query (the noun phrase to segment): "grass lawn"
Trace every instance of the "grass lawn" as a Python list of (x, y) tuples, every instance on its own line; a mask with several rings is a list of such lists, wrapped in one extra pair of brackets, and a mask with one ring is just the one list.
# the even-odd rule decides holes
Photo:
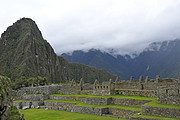
[(131, 117), (134, 117), (147, 118), (157, 119), (164, 120), (179, 120), (180, 118), (176, 118), (164, 117), (159, 116), (145, 115), (140, 115), (136, 114)]
[(48, 109), (50, 110), (38, 109), (29, 109), (27, 110), (21, 110), (21, 113), (24, 114), (25, 119), (28, 120), (128, 120), (126, 119), (120, 119), (108, 117), (95, 115), (91, 114), (76, 113), (64, 111), (54, 110), (52, 110)]

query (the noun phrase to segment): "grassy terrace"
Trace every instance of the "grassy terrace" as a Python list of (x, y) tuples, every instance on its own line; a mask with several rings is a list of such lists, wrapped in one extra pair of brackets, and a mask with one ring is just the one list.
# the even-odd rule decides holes
[(63, 111), (56, 110), (52, 110), (48, 109), (50, 110), (38, 109), (29, 109), (27, 110), (21, 110), (21, 113), (25, 115), (25, 119), (28, 120), (129, 120), (127, 119), (122, 119), (107, 117), (101, 116), (90, 114), (78, 113)]
[(58, 94), (54, 94), (50, 96), (55, 96), (70, 97), (92, 97), (107, 98), (111, 98), (109, 97), (115, 98), (130, 99), (144, 100), (153, 101), (151, 100), (155, 100), (158, 99), (154, 97), (150, 97), (138, 96), (133, 96), (119, 95), (109, 95), (105, 96), (95, 95), (64, 95)]
[(78, 107), (79, 106), (91, 107), (96, 108), (108, 108), (106, 107), (117, 108), (127, 110), (137, 111), (141, 111), (141, 107), (126, 106), (118, 105), (113, 105), (115, 104), (109, 105), (92, 105), (86, 104), (80, 101), (73, 101), (59, 100), (54, 100), (48, 99), (50, 100), (44, 100), (46, 101), (57, 102), (72, 103), (76, 103)]
[(153, 100), (153, 101), (145, 104), (145, 106), (158, 107), (169, 108), (180, 109), (180, 105), (176, 105), (166, 104), (159, 103), (157, 100)]
[[(54, 94), (51, 96), (55, 96), (70, 97), (93, 97), (108, 98), (110, 97), (115, 98), (130, 99), (144, 100), (151, 101), (151, 102), (145, 104), (145, 106), (160, 107), (169, 108), (180, 109), (180, 105), (163, 104), (158, 102), (156, 97), (151, 97), (137, 96), (132, 96), (118, 95), (110, 95), (106, 96), (92, 95), (64, 95), (58, 94)], [(113, 106), (116, 107), (116, 106), (117, 105)], [(118, 104), (117, 106), (119, 106)]]
[(158, 119), (163, 120), (179, 120), (179, 118), (175, 118), (165, 117), (158, 116), (146, 115), (140, 115), (136, 114), (131, 117), (133, 117), (146, 118)]
[(14, 101), (12, 102), (41, 102), (39, 101), (27, 100), (16, 100)]

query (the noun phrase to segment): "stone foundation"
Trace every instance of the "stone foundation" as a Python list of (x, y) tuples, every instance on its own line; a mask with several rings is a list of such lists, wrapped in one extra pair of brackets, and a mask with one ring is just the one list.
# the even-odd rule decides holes
[(76, 104), (77, 103), (70, 103), (60, 102), (56, 102), (52, 101), (54, 102), (50, 101), (44, 101), (44, 105), (48, 107), (52, 107), (54, 110), (54, 108), (58, 108), (59, 111), (61, 109), (67, 111), (71, 111), (74, 107)]
[(90, 107), (80, 106), (76, 106), (70, 111), (73, 112), (85, 113), (92, 114), (100, 115), (104, 114), (108, 114), (108, 108), (96, 108)]
[(169, 117), (180, 118), (180, 109), (167, 108), (157, 107), (146, 106), (142, 106), (142, 114), (151, 115), (160, 116)]
[(128, 119), (133, 115), (136, 113), (138, 113), (138, 111), (134, 111), (121, 109), (117, 108), (109, 108), (109, 114), (110, 114), (115, 117)]
[(130, 90), (126, 89), (128, 90), (124, 89), (120, 89), (122, 90), (117, 90), (117, 94), (124, 95), (140, 96), (151, 97), (157, 97), (157, 94), (155, 90)]
[(114, 98), (113, 97), (113, 102), (111, 102), (117, 105), (131, 106), (133, 106), (140, 107), (146, 103), (151, 102), (151, 101), (144, 100), (130, 99)]
[(133, 117), (129, 119), (132, 120), (159, 120), (161, 119), (157, 119), (147, 118), (141, 118), (137, 117)]
[(24, 102), (13, 102), (13, 106), (15, 106), (19, 109), (22, 109), (24, 105), (25, 106), (29, 106), (27, 107), (31, 108), (33, 104), (34, 107), (40, 106), (44, 104), (44, 102), (40, 101), (26, 101)]
[(26, 100), (39, 101), (44, 101), (45, 99), (49, 99), (49, 96), (48, 95), (38, 94), (25, 94), (22, 96), (21, 97), (22, 100)]
[(97, 105), (108, 105), (112, 104), (112, 98), (97, 98), (99, 97), (95, 98), (96, 97), (92, 98), (86, 98), (85, 101), (86, 104)]

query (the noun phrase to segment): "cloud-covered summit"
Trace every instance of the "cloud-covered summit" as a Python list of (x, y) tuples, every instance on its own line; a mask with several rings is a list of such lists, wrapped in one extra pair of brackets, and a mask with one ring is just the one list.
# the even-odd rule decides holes
[(157, 41), (168, 40), (180, 38), (180, 1), (176, 0), (94, 0), (96, 1), (88, 0), (45, 0), (35, 0), (27, 1), (19, 0), (13, 1), (7, 0), (2, 2), (2, 5), (0, 9), (1, 14), (0, 19), (1, 24), (0, 29), (1, 33), (13, 22), (23, 17), (29, 17), (36, 21), (45, 38), (49, 41), (54, 48), (56, 53), (60, 54), (64, 52), (69, 52), (75, 50), (85, 50), (93, 48), (106, 50), (109, 49), (118, 49), (120, 53), (127, 53), (135, 51), (140, 51), (146, 47), (149, 43)]

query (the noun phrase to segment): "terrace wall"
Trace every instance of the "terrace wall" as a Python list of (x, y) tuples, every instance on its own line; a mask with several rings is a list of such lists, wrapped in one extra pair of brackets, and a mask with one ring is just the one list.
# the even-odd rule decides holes
[(160, 116), (169, 117), (180, 118), (180, 109), (167, 108), (157, 107), (146, 106), (142, 106), (142, 114), (153, 115)]

